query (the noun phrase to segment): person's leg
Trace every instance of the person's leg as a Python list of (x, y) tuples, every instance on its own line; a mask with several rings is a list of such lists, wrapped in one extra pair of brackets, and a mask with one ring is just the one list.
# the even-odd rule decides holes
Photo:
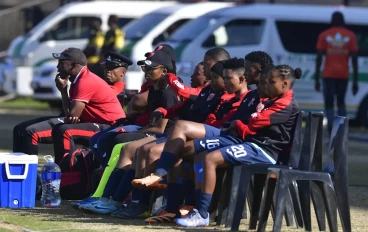
[[(246, 143), (224, 147), (209, 153), (205, 153), (202, 155), (203, 171), (202, 186), (199, 199), (197, 200), (196, 209), (189, 213), (186, 218), (177, 219), (176, 222), (178, 225), (187, 227), (190, 226), (205, 226), (209, 224), (209, 215), (208, 213), (216, 183), (216, 169), (228, 167), (230, 165), (238, 165), (244, 163), (257, 163), (274, 164), (277, 162), (258, 146), (252, 143), (244, 142)], [(198, 164), (198, 159), (196, 161)]]
[(65, 153), (75, 152), (75, 142), (81, 142), (85, 144), (88, 144), (90, 137), (100, 131), (109, 127), (109, 125), (100, 124), (92, 123), (79, 123), (77, 124), (60, 124), (54, 127), (52, 131), (52, 137), (54, 146), (54, 150), (55, 160), (57, 163), (61, 160)]
[(103, 159), (103, 154), (100, 153), (98, 149), (98, 145), (97, 143), (100, 137), (109, 131), (111, 129), (107, 128), (109, 129), (105, 129), (95, 134), (91, 137), (89, 142), (89, 146), (92, 151), (94, 155), (99, 161), (102, 166), (106, 166), (104, 165), (103, 164), (105, 159)]
[(339, 79), (337, 80), (336, 81), (336, 91), (337, 99), (338, 115), (341, 116), (345, 116), (347, 115), (346, 110), (345, 101), (345, 97), (347, 89), (348, 84), (348, 80), (343, 79)]
[(323, 81), (323, 91), (325, 106), (325, 114), (327, 118), (328, 122), (328, 129), (330, 133), (332, 129), (332, 127), (334, 116), (334, 97), (336, 92), (335, 87), (335, 80), (331, 78), (324, 78)]

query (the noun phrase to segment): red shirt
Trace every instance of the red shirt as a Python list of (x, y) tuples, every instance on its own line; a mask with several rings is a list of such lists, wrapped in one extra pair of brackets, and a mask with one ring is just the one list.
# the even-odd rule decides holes
[(345, 28), (341, 27), (333, 27), (329, 29), (322, 32), (319, 36), (316, 48), (317, 47), (318, 50), (322, 50), (326, 52), (326, 56), (325, 65), (323, 73), (323, 78), (342, 78), (346, 79), (349, 78), (349, 59), (350, 53), (358, 51), (357, 40), (355, 34), (351, 31)]
[(86, 103), (85, 107), (80, 117), (82, 122), (88, 122), (106, 124), (113, 124), (116, 120), (122, 118), (126, 118), (125, 113), (118, 100), (115, 93), (109, 85), (102, 79), (88, 70), (87, 67), (84, 67), (77, 76), (72, 84), (71, 84), (69, 92), (69, 97), (70, 101), (80, 101)]
[(169, 73), (167, 74), (168, 78), (170, 87), (174, 90), (176, 94), (185, 99), (188, 99), (192, 96), (190, 95), (197, 96), (198, 96), (201, 91), (205, 86), (200, 86), (196, 88), (193, 88), (186, 86), (182, 83), (179, 80), (174, 74)]
[(115, 82), (114, 85), (110, 85), (111, 89), (115, 92), (115, 95), (118, 95), (123, 92), (124, 89), (126, 84), (124, 83), (126, 82)]

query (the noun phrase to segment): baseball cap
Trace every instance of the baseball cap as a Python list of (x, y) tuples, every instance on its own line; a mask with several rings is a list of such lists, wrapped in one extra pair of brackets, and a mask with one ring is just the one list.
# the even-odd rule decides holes
[(70, 48), (65, 49), (63, 52), (59, 53), (52, 53), (52, 54), (55, 59), (64, 60), (71, 60), (79, 64), (84, 66), (87, 65), (87, 59), (83, 51), (77, 48), (70, 47)]
[(104, 62), (100, 63), (100, 64), (104, 65), (104, 64), (108, 66), (123, 67), (127, 68), (129, 66), (133, 64), (133, 62), (127, 57), (121, 54), (114, 52), (107, 52), (105, 55), (106, 58)]
[(166, 52), (162, 51), (159, 51), (161, 50), (150, 53), (150, 55), (144, 60), (138, 61), (137, 64), (141, 66), (144, 65), (151, 67), (155, 67), (159, 65), (163, 65), (172, 68), (172, 61), (170, 57)]
[[(168, 54), (170, 57), (172, 61), (176, 62), (176, 55), (175, 51), (170, 45), (166, 44), (162, 44), (158, 45), (155, 49), (154, 52), (157, 51), (162, 51)], [(148, 57), (150, 54), (150, 52), (149, 52), (145, 54), (145, 57)]]

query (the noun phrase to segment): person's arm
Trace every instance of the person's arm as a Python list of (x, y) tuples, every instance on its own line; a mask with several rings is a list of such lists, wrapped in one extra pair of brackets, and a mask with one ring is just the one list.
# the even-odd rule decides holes
[(94, 86), (81, 81), (79, 81), (79, 83), (75, 85), (75, 89), (74, 91), (76, 92), (75, 96), (71, 99), (69, 100), (71, 101), (68, 114), (66, 114), (66, 123), (77, 123), (84, 109), (86, 104), (88, 104), (91, 99), (95, 94), (98, 89)]
[(261, 129), (272, 125), (286, 123), (284, 122), (288, 121), (292, 112), (292, 106), (291, 104), (292, 98), (282, 98), (266, 109), (261, 112), (256, 112), (252, 114), (250, 119), (248, 125), (244, 124), (241, 120), (237, 120), (233, 122), (238, 134), (241, 138), (245, 139), (247, 135), (257, 134), (255, 133)]
[(317, 51), (316, 57), (315, 72), (315, 88), (318, 92), (320, 87), (319, 82), (321, 70), (322, 60), (324, 54), (325, 56), (327, 48), (328, 45), (324, 35), (324, 33), (321, 33), (318, 38), (316, 47)]
[(358, 54), (357, 52), (351, 52), (350, 55), (352, 59), (353, 75), (353, 79), (354, 83), (357, 83), (358, 81)]
[(155, 111), (157, 111), (157, 110), (161, 112), (163, 116), (163, 118), (169, 119), (173, 119), (178, 116), (177, 114), (177, 110), (178, 110), (185, 105), (187, 101), (183, 101), (167, 109), (166, 109), (162, 107), (157, 108)]
[(68, 115), (69, 114), (70, 102), (69, 96), (68, 95), (66, 87), (65, 89), (61, 91), (62, 100), (62, 104), (64, 113), (64, 115)]
[(315, 71), (316, 72), (315, 75), (315, 80), (318, 81), (319, 81), (320, 77), (322, 61), (323, 56), (325, 53), (325, 51), (323, 50), (317, 50)]
[(70, 105), (70, 110), (68, 116), (70, 117), (74, 117), (72, 118), (76, 117), (79, 118), (83, 111), (85, 107), (86, 103), (86, 102), (79, 101), (75, 100), (73, 100)]
[(203, 86), (197, 87), (198, 88), (193, 88), (186, 86), (182, 83), (179, 80), (174, 74), (168, 73), (167, 75), (168, 77), (169, 85), (178, 96), (185, 98), (183, 99), (188, 99), (195, 100), (196, 98), (200, 93), (203, 88)]
[(148, 125), (141, 129), (140, 132), (144, 133), (153, 134), (159, 134), (164, 133), (166, 125), (168, 121), (168, 119), (161, 119), (161, 120), (155, 123), (155, 125)]

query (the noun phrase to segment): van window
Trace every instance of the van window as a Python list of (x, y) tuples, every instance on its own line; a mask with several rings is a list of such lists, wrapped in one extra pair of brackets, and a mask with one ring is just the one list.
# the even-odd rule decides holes
[(133, 19), (131, 18), (119, 18), (118, 20), (118, 24), (120, 28), (125, 26), (127, 24)]
[(142, 38), (148, 33), (156, 26), (160, 23), (167, 17), (170, 15), (166, 14), (161, 14), (153, 13), (143, 16), (142, 18), (135, 20), (130, 23), (124, 28), (125, 34), (125, 38), (128, 40), (138, 40)]
[(202, 46), (204, 47), (225, 46), (234, 46), (251, 45), (255, 45), (260, 43), (262, 36), (264, 28), (264, 20), (239, 19), (231, 21), (217, 28), (205, 41)]
[(189, 41), (189, 42), (193, 40), (203, 31), (207, 28), (215, 24), (217, 21), (219, 17), (217, 16), (208, 16), (206, 15), (190, 21), (174, 32), (168, 40), (170, 41), (177, 42), (184, 42)]
[(61, 21), (49, 31), (45, 33), (44, 37), (41, 41), (54, 40), (68, 40), (81, 39), (88, 38), (89, 36), (89, 31), (90, 31), (89, 27), (91, 23), (94, 19), (99, 19), (96, 17), (71, 17), (64, 19)]
[[(316, 46), (319, 34), (330, 27), (329, 23), (302, 22), (277, 21), (276, 22), (277, 29), (280, 36), (281, 41), (284, 47), (287, 51), (295, 53), (314, 54), (316, 53)], [(368, 56), (368, 25), (353, 25), (351, 24), (346, 27), (356, 33), (359, 50), (359, 55), (364, 56)]]
[(167, 41), (170, 36), (179, 28), (189, 20), (190, 19), (181, 19), (175, 22), (171, 25), (162, 33), (153, 40), (152, 45), (155, 45), (161, 42)]

